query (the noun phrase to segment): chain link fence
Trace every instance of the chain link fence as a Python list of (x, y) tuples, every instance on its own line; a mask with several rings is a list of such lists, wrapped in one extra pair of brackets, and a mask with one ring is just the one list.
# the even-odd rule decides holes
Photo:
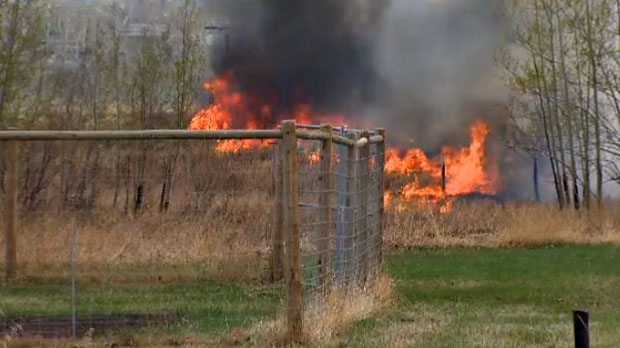
[(297, 126), (286, 120), (278, 130), (236, 131), (151, 131), (101, 132), (0, 131), (4, 162), (3, 232), (0, 243), (6, 254), (0, 266), (5, 274), (0, 303), (0, 323), (19, 336), (51, 338), (71, 338), (111, 334), (124, 335), (144, 333), (155, 337), (195, 332), (216, 337), (227, 337), (239, 330), (251, 330), (267, 322), (284, 322), (287, 327), (281, 327), (289, 341), (303, 338), (304, 313), (321, 308), (330, 291), (348, 292), (368, 288), (380, 271), (382, 230), (384, 145), (382, 133), (344, 132), (340, 129)]

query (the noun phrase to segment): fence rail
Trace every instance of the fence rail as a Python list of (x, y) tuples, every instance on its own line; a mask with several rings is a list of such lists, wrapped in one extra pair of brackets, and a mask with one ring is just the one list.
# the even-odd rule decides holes
[[(383, 171), (385, 159), (385, 130), (379, 129), (370, 131), (320, 125), (298, 125), (293, 121), (285, 121), (275, 130), (238, 130), (204, 131), (169, 130), (120, 131), (0, 131), (0, 143), (3, 149), (4, 202), (5, 256), (3, 265), (7, 292), (2, 297), (11, 299), (11, 306), (0, 300), (0, 321), (18, 320), (35, 309), (26, 305), (20, 308), (20, 292), (32, 295), (28, 287), (36, 287), (38, 277), (41, 284), (58, 284), (58, 279), (46, 283), (44, 271), (33, 266), (50, 261), (41, 259), (40, 245), (32, 245), (32, 240), (45, 244), (28, 224), (32, 222), (24, 205), (33, 199), (24, 187), (47, 184), (34, 193), (53, 197), (45, 204), (31, 204), (27, 206), (50, 211), (48, 215), (59, 215), (52, 191), (58, 187), (65, 208), (71, 185), (71, 172), (78, 177), (79, 198), (88, 202), (85, 209), (73, 208), (71, 214), (92, 216), (106, 194), (97, 192), (114, 187), (113, 207), (120, 196), (119, 181), (125, 181), (125, 211), (135, 222), (137, 212), (145, 207), (147, 181), (147, 168), (162, 168), (161, 179), (160, 213), (168, 209), (173, 184), (179, 185), (181, 172), (186, 171), (184, 191), (179, 201), (188, 200), (188, 195), (202, 194), (195, 205), (214, 210), (213, 215), (241, 230), (256, 226), (256, 221), (228, 214), (231, 194), (239, 195), (239, 202), (244, 202), (245, 193), (237, 188), (220, 197), (208, 192), (223, 189), (227, 170), (239, 171), (240, 151), (232, 151), (233, 156), (214, 160), (212, 152), (221, 141), (276, 140), (277, 146), (247, 146), (241, 152), (265, 149), (271, 156), (256, 158), (242, 170), (248, 174), (237, 181), (250, 188), (258, 170), (272, 178), (270, 188), (259, 180), (254, 183), (274, 205), (252, 205), (252, 209), (266, 209), (265, 213), (272, 216), (265, 247), (268, 252), (269, 279), (275, 284), (282, 282), (286, 300), (285, 315), (288, 341), (301, 341), (306, 314), (324, 306), (326, 297), (334, 291), (349, 293), (370, 289), (381, 270), (381, 248), (383, 224)], [(123, 277), (118, 273), (129, 274), (123, 282), (135, 279), (146, 282), (161, 280), (161, 276), (146, 274), (132, 276), (132, 266), (118, 261), (125, 248), (102, 261), (80, 252), (80, 226), (74, 239), (75, 225), (71, 225), (71, 248), (72, 286), (72, 304), (82, 288), (92, 298), (92, 281), (79, 277), (89, 274), (90, 267), (96, 267), (94, 273), (105, 273), (98, 282), (112, 282)], [(37, 314), (37, 320), (46, 317), (67, 332), (94, 316), (98, 316), (97, 323), (104, 321), (106, 312), (113, 318), (121, 308), (102, 308), (94, 305), (85, 310), (89, 316), (76, 316), (74, 307), (72, 323), (67, 327), (66, 318), (53, 316), (59, 309)], [(81, 168), (78, 160), (72, 160), (72, 147), (63, 146), (56, 157), (46, 144), (37, 158), (35, 143), (51, 144), (59, 141), (88, 144), (83, 151), (85, 163)], [(147, 256), (141, 263), (156, 274), (169, 266), (157, 256)], [(170, 315), (148, 307), (149, 319), (141, 318), (143, 322)], [(118, 141), (115, 148), (98, 148), (93, 141)], [(197, 149), (182, 144), (184, 140), (210, 141)], [(114, 174), (104, 178), (105, 185), (97, 182), (103, 176), (97, 172), (108, 170), (109, 166), (114, 166)], [(259, 244), (253, 248), (261, 255), (263, 237), (246, 236)], [(110, 243), (103, 234), (88, 237), (99, 243)], [(238, 242), (233, 236), (217, 235), (218, 240)], [(127, 208), (129, 200), (135, 200), (134, 214), (129, 214)], [(213, 250), (204, 250), (211, 268)], [(184, 265), (188, 263), (181, 248), (178, 256)], [(32, 169), (33, 158), (39, 159), (42, 166)], [(135, 248), (153, 236), (146, 236), (136, 242)], [(153, 141), (175, 141), (165, 146)], [(19, 243), (20, 238), (27, 237), (30, 243)], [(37, 303), (45, 303), (49, 298), (42, 296)], [(134, 196), (130, 195), (130, 185), (135, 186)], [(63, 279), (65, 271), (60, 270), (58, 277)], [(251, 250), (254, 242), (243, 245)], [(238, 250), (240, 246), (231, 245), (230, 250)], [(188, 218), (184, 209), (179, 217)], [(250, 259), (242, 258), (240, 262), (251, 263)], [(209, 283), (218, 282), (208, 275)], [(137, 149), (128, 143), (140, 143)], [(39, 258), (34, 261), (20, 255)], [(32, 180), (33, 171), (40, 175)], [(96, 297), (95, 302), (107, 301)], [(214, 204), (218, 198), (225, 202)], [(121, 146), (120, 141), (130, 142)]]
[[(0, 131), (0, 141), (61, 141), (90, 140), (170, 140), (205, 140), (209, 139), (214, 140), (237, 140), (260, 139), (282, 139), (282, 131), (278, 130), (218, 130), (200, 131), (178, 130), (147, 130), (125, 131), (16, 131)], [(383, 141), (383, 137), (380, 135), (369, 136), (361, 139), (360, 144), (356, 144), (345, 137), (319, 132), (297, 131), (296, 135), (298, 139), (311, 140), (324, 140), (331, 139), (335, 142), (345, 145), (358, 146), (364, 146), (363, 141), (367, 141), (373, 144), (379, 143)]]

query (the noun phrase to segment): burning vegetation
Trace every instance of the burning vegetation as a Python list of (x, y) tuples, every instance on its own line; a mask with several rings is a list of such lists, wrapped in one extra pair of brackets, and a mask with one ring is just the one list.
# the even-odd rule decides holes
[[(497, 194), (499, 177), (497, 165), (485, 155), (486, 140), (490, 130), (488, 124), (480, 120), (471, 125), (471, 142), (468, 147), (460, 148), (444, 146), (439, 156), (430, 159), (423, 150), (418, 148), (404, 149), (390, 146), (386, 151), (385, 173), (388, 181), (385, 197), (386, 207), (395, 204), (396, 211), (404, 210), (409, 206), (415, 206), (421, 203), (437, 205), (440, 212), (450, 211), (455, 198), (477, 193), (487, 195)], [(291, 117), (301, 124), (313, 124), (325, 122), (334, 124), (349, 123), (345, 115), (322, 115), (313, 113), (309, 105), (301, 104), (295, 107), (292, 115), (275, 111), (273, 106), (236, 90), (232, 74), (226, 75), (204, 83), (204, 88), (213, 95), (213, 102), (195, 115), (191, 121), (189, 128), (193, 130), (213, 130), (275, 128), (280, 120)], [(214, 150), (221, 154), (253, 150), (268, 146), (267, 142), (259, 140), (220, 140)], [(320, 157), (319, 149), (308, 152), (309, 163), (317, 164)]]

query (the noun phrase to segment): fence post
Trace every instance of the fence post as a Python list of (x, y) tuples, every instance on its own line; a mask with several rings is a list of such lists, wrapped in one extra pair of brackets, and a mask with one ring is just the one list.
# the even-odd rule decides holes
[(74, 217), (71, 224), (71, 245), (70, 249), (71, 277), (71, 292), (72, 314), (72, 338), (76, 340), (77, 334), (77, 304), (76, 281), (76, 242), (76, 223)]
[[(355, 146), (347, 146), (346, 182), (345, 187), (345, 237), (344, 243), (345, 255), (345, 281), (347, 286), (347, 290), (349, 290), (355, 275), (354, 270), (358, 261), (356, 258), (357, 254), (355, 249), (356, 245), (355, 240), (357, 236), (358, 228), (358, 196), (356, 191), (357, 187), (357, 170), (359, 158), (359, 148)], [(355, 141), (360, 138), (358, 133), (351, 133), (346, 136), (351, 140)]]
[[(340, 144), (337, 146), (338, 152), (338, 166), (337, 199), (337, 218), (336, 225), (335, 248), (335, 269), (336, 281), (338, 285), (342, 285), (344, 282), (344, 264), (345, 260), (344, 249), (344, 244), (346, 223), (345, 219), (346, 215), (346, 191), (345, 191), (348, 160), (348, 153), (345, 145)], [(342, 125), (340, 131), (342, 136), (346, 136), (346, 125)]]
[(283, 257), (284, 255), (283, 246), (283, 191), (282, 148), (281, 140), (274, 152), (274, 162), (275, 166), (274, 177), (274, 212), (271, 243), (272, 242), (270, 264), (271, 272), (271, 279), (274, 283), (283, 279)]
[(4, 198), (5, 202), (5, 238), (6, 244), (5, 267), (5, 281), (9, 282), (15, 278), (17, 273), (17, 232), (18, 216), (17, 212), (18, 206), (17, 188), (18, 184), (18, 145), (16, 141), (7, 141), (5, 144), (5, 162), (6, 160), (5, 187), (6, 193)]
[(320, 220), (324, 227), (320, 229), (319, 242), (319, 286), (322, 292), (325, 297), (331, 286), (331, 270), (330, 243), (332, 235), (333, 225), (333, 216), (332, 212), (334, 188), (334, 179), (332, 161), (333, 146), (331, 125), (321, 125), (321, 131), (330, 137), (326, 140), (322, 140), (322, 148), (320, 162), (320, 171), (321, 191), (319, 199), (320, 215)]
[(589, 329), (589, 313), (586, 311), (578, 310), (574, 310), (573, 313), (574, 328), (575, 348), (590, 348)]
[(302, 274), (300, 251), (300, 236), (299, 213), (298, 207), (299, 201), (297, 164), (297, 142), (295, 121), (288, 120), (281, 123), (282, 138), (281, 147), (282, 145), (283, 193), (284, 202), (283, 209), (283, 216), (284, 224), (283, 233), (285, 239), (287, 263), (286, 276), (288, 293), (287, 298), (287, 322), (288, 326), (287, 337), (290, 342), (298, 342), (302, 341), (303, 331), (302, 290), (301, 280)]
[[(359, 207), (359, 211), (357, 220), (358, 224), (356, 249), (358, 256), (356, 259), (360, 266), (358, 277), (360, 287), (364, 288), (368, 279), (369, 262), (370, 258), (368, 244), (368, 238), (370, 234), (368, 228), (368, 215), (369, 185), (368, 174), (369, 168), (370, 144), (366, 142), (359, 150), (359, 160), (357, 178), (357, 192), (358, 196), (357, 203)], [(370, 136), (368, 131), (364, 130), (360, 136), (369, 140)]]
[(379, 177), (377, 181), (378, 183), (379, 196), (378, 201), (379, 205), (378, 209), (379, 213), (378, 215), (379, 221), (377, 224), (378, 228), (376, 235), (375, 248), (377, 248), (377, 258), (376, 263), (377, 269), (376, 271), (378, 276), (383, 270), (383, 258), (382, 251), (384, 222), (385, 204), (385, 161), (386, 139), (386, 131), (382, 128), (378, 128), (376, 133), (384, 139), (377, 144), (377, 172)]

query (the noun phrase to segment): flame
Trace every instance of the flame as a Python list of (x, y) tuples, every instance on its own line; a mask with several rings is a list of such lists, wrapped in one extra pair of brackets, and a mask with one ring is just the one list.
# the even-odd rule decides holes
[(391, 192), (389, 191), (385, 191), (384, 194), (384, 207), (389, 207), (391, 203), (393, 197)]
[[(189, 126), (189, 130), (224, 130), (231, 129), (234, 120), (233, 115), (243, 115), (247, 113), (247, 101), (241, 93), (232, 90), (230, 82), (230, 76), (228, 75), (204, 83), (204, 89), (212, 92), (216, 102), (198, 112), (192, 119)], [(221, 140), (217, 141), (216, 152), (225, 153), (234, 153), (244, 150), (269, 146), (265, 141), (251, 139), (249, 140)], [(258, 129), (257, 117), (250, 117), (245, 127), (247, 129)], [(267, 106), (261, 107), (261, 114), (268, 114), (271, 109)]]
[[(392, 148), (386, 150), (386, 173), (407, 176), (414, 176), (412, 181), (402, 187), (400, 191), (401, 199), (405, 202), (416, 200), (432, 203), (443, 203), (439, 211), (446, 212), (452, 210), (452, 198), (458, 196), (476, 192), (486, 194), (497, 194), (497, 168), (491, 163), (485, 163), (485, 144), (489, 131), (488, 125), (481, 121), (477, 121), (471, 127), (471, 143), (468, 147), (460, 149), (449, 147), (443, 147), (440, 158), (428, 159), (421, 149), (409, 149), (403, 157), (399, 157), (399, 150)], [(442, 184), (442, 166), (445, 170), (445, 189)], [(426, 178), (427, 184), (422, 184), (422, 178)], [(443, 167), (441, 156), (445, 160)]]
[[(283, 118), (275, 114), (271, 106), (267, 104), (261, 104), (235, 90), (233, 83), (233, 74), (229, 73), (206, 82), (202, 85), (206, 91), (211, 92), (214, 98), (214, 103), (197, 112), (192, 119), (189, 126), (189, 130), (226, 130), (235, 127), (251, 130), (261, 128), (276, 128), (278, 120)], [(313, 124), (327, 121), (331, 124), (341, 124), (346, 118), (342, 115), (313, 115), (310, 105), (300, 104), (291, 113), (297, 124)], [(268, 146), (268, 142), (257, 140), (221, 140), (217, 142), (216, 151), (222, 153), (234, 153), (244, 150), (254, 149)]]
[[(385, 190), (384, 201), (386, 207), (393, 206), (395, 210), (401, 212), (405, 210), (405, 204), (414, 201), (418, 202), (439, 204), (439, 212), (444, 213), (452, 210), (454, 197), (471, 193), (495, 194), (497, 190), (497, 168), (491, 163), (487, 163), (485, 157), (485, 144), (489, 131), (488, 124), (478, 120), (471, 127), (471, 144), (467, 147), (459, 149), (445, 146), (437, 158), (429, 159), (422, 149), (414, 148), (408, 149), (402, 157), (402, 151), (396, 148), (386, 149), (384, 170), (386, 174), (401, 177), (408, 181), (398, 189), (398, 203), (391, 190)], [(281, 115), (276, 115), (269, 104), (261, 104), (235, 90), (232, 83), (232, 73), (203, 83), (205, 89), (214, 95), (214, 103), (199, 111), (192, 119), (188, 129), (195, 130), (226, 130), (235, 127), (249, 129), (276, 127)], [(346, 118), (342, 115), (318, 115), (313, 113), (309, 105), (299, 105), (291, 114), (298, 124), (315, 124), (327, 121), (332, 124), (346, 124)], [(234, 153), (268, 146), (268, 143), (260, 140), (219, 140), (214, 151), (221, 153)], [(307, 160), (314, 165), (319, 164), (321, 155), (320, 149), (308, 150)], [(375, 167), (374, 158), (370, 158), (371, 169)]]
[(308, 158), (310, 163), (313, 164), (317, 164), (320, 162), (321, 156), (321, 149), (319, 148), (317, 148), (309, 154)]

